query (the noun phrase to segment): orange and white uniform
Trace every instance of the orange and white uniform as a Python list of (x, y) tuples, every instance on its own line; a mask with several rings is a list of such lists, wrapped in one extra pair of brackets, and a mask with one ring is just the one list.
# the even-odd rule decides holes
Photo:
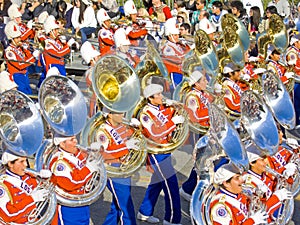
[(282, 174), (285, 169), (284, 167), (290, 160), (293, 154), (292, 152), (281, 146), (279, 146), (279, 148), (276, 154), (267, 157), (269, 166), (276, 171)]
[(98, 35), (99, 49), (101, 56), (107, 53), (111, 50), (111, 47), (115, 45), (114, 39), (113, 37), (113, 33), (114, 33), (113, 29), (107, 29), (104, 27), (103, 27), (99, 30)]
[(137, 23), (133, 23), (132, 25), (127, 27), (126, 29), (126, 33), (132, 45), (138, 45), (138, 39), (143, 37), (143, 36), (147, 35), (148, 32), (147, 29), (143, 28), (138, 24)]
[(224, 100), (226, 105), (229, 109), (233, 111), (240, 112), (240, 101), (241, 95), (243, 91), (242, 90), (238, 84), (232, 80), (226, 77), (222, 85), (224, 90), (225, 90)]
[(209, 114), (208, 110), (209, 104), (212, 100), (212, 97), (207, 93), (193, 88), (186, 96), (185, 103), (186, 108), (189, 115), (190, 121), (194, 123), (198, 123), (203, 126), (209, 126)]
[[(275, 191), (276, 183), (275, 179), (273, 176), (265, 174), (259, 175), (250, 170), (248, 170), (243, 176), (246, 185), (249, 185), (255, 188), (259, 188), (259, 190), (264, 190), (266, 191), (264, 195), (265, 195), (261, 200), (266, 206), (266, 212), (270, 215), (271, 215), (281, 206), (281, 202), (278, 197), (274, 194), (272, 193)], [(270, 221), (270, 220), (271, 219), (267, 220)]]
[(175, 111), (172, 107), (158, 106), (153, 105), (149, 103), (143, 108), (143, 109), (140, 116), (141, 123), (144, 129), (143, 128), (143, 133), (145, 137), (149, 138), (157, 143), (161, 143), (161, 144), (170, 142), (168, 140), (172, 132), (176, 127), (172, 120), (171, 120)]
[(126, 145), (125, 142), (130, 138), (133, 133), (133, 129), (129, 128), (126, 126), (122, 124), (116, 127), (115, 127), (107, 121), (101, 125), (98, 131), (98, 140), (104, 148), (104, 152), (108, 153), (116, 159), (118, 159), (128, 154), (129, 150)]
[(64, 190), (69, 193), (79, 195), (84, 193), (84, 188), (86, 183), (91, 179), (92, 173), (86, 166), (86, 155), (79, 150), (76, 154), (69, 153), (59, 148), (57, 152), (52, 156), (50, 163), (50, 169), (53, 174), (52, 178), (56, 185)]
[[(35, 59), (32, 54), (28, 49), (20, 48), (22, 47), (17, 47), (13, 45), (9, 45), (5, 50), (5, 57), (8, 61), (7, 62), (8, 71), (11, 75), (11, 80), (13, 75), (13, 74), (18, 73), (24, 74), (24, 76), (27, 72), (27, 66), (28, 68), (31, 64), (30, 63), (34, 63), (35, 61)], [(25, 62), (29, 62), (29, 63), (25, 63)]]
[(279, 77), (283, 84), (287, 84), (289, 82), (287, 77), (284, 75), (286, 71), (286, 68), (284, 66), (277, 62), (273, 60), (269, 59), (268, 62), (267, 66), (267, 70), (270, 70)]
[(239, 225), (237, 224), (246, 225), (251, 225), (256, 224), (252, 218), (249, 218), (249, 207), (250, 201), (245, 195), (241, 194), (234, 194), (226, 190), (221, 188), (211, 200), (210, 209), (210, 216), (211, 220), (214, 225)]
[(35, 35), (35, 34), (34, 30), (27, 27), (26, 24), (20, 23), (19, 25), (18, 23), (19, 29), (22, 35), (21, 36), (21, 40), (24, 41), (28, 40), (29, 39), (33, 39)]
[(299, 76), (300, 76), (300, 49), (299, 49), (292, 45), (293, 46), (288, 47), (286, 51), (286, 56), (285, 54), (286, 60), (287, 62), (291, 61), (295, 61), (296, 63), (294, 68), (294, 72)]
[(0, 175), (0, 216), (5, 222), (9, 223), (14, 222), (12, 223), (25, 224), (28, 220), (28, 216), (31, 211), (36, 208), (36, 204), (35, 204), (34, 200), (30, 194), (37, 186), (37, 180), (27, 174), (21, 177), (13, 173), (6, 169), (6, 174)]
[(164, 63), (169, 73), (173, 72), (178, 73), (182, 73), (182, 69), (181, 65), (186, 53), (189, 49), (190, 48), (185, 49), (183, 45), (171, 42), (172, 41), (167, 41), (165, 45), (162, 46), (161, 51), (161, 55)]

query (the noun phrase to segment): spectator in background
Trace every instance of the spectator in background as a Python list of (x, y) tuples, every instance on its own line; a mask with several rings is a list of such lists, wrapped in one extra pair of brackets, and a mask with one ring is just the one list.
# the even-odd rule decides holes
[(59, 0), (61, 1), (58, 1), (56, 5), (56, 9), (52, 11), (51, 15), (52, 15), (57, 19), (61, 18), (65, 18), (65, 16), (67, 8), (67, 3), (63, 0)]
[(182, 0), (178, 0), (176, 1), (177, 7), (177, 17), (180, 13), (181, 15), (184, 19), (184, 22), (189, 22), (189, 13), (186, 9), (185, 6), (185, 2)]
[(11, 4), (12, 6), (12, 2), (9, 0), (0, 0), (0, 17), (4, 17), (3, 18), (4, 21), (2, 21), (6, 24), (8, 21), (8, 12), (7, 12), (9, 7), (10, 7)]
[(242, 2), (238, 1), (233, 1), (231, 2), (231, 6), (232, 14), (234, 15), (239, 19), (240, 19), (243, 24), (244, 24), (246, 29), (248, 28), (249, 24), (249, 18), (246, 12), (246, 11), (243, 6)]
[(290, 9), (290, 5), (288, 1), (289, 0), (273, 0), (267, 4), (269, 5), (267, 6), (275, 6), (277, 9), (278, 14), (284, 18), (288, 18), (289, 17), (291, 12)]
[(188, 0), (190, 1), (186, 1), (186, 9), (188, 10), (189, 14), (189, 20), (191, 20), (193, 12), (196, 10), (196, 2), (198, 1), (194, 0)]
[(201, 11), (206, 9), (206, 7), (207, 1), (205, 0), (196, 0), (196, 9), (193, 13), (191, 20), (191, 23), (194, 28), (195, 26), (199, 21), (199, 16)]
[(221, 17), (229, 12), (223, 9), (223, 5), (221, 1), (214, 1), (212, 4), (212, 11), (211, 20), (216, 29), (216, 32), (218, 32), (222, 31), (221, 24)]
[(243, 4), (245, 9), (246, 9), (248, 15), (249, 17), (250, 8), (254, 6), (255, 6), (259, 7), (261, 15), (265, 14), (264, 13), (264, 8), (262, 2), (262, 0), (241, 0), (241, 1)]
[(116, 0), (98, 0), (98, 4), (99, 2), (102, 9), (103, 7), (107, 12), (111, 19), (112, 18), (117, 17), (119, 14), (119, 6)]
[(164, 22), (170, 18), (172, 18), (171, 12), (169, 7), (160, 0), (152, 0), (152, 2), (153, 6), (149, 8), (149, 15), (152, 16), (152, 15), (156, 17), (158, 22)]
[(258, 28), (261, 21), (261, 16), (259, 7), (255, 6), (254, 6), (252, 7), (251, 7), (250, 11), (249, 15), (250, 13), (250, 19), (248, 28), (248, 32), (251, 34), (252, 33), (256, 33), (258, 32)]
[(71, 3), (72, 4), (69, 4), (67, 9), (66, 12), (65, 16), (66, 22), (65, 28), (68, 28), (66, 29), (70, 28), (74, 29), (74, 27), (72, 25), (72, 20), (71, 22), (72, 18), (73, 10), (74, 10), (75, 0), (72, 0)]
[(180, 26), (179, 30), (181, 38), (182, 37), (185, 35), (189, 35), (191, 34), (190, 31), (191, 33), (191, 28), (190, 24), (186, 23), (182, 23)]
[(90, 35), (96, 31), (97, 21), (96, 19), (94, 10), (91, 3), (87, 0), (75, 0), (75, 7), (72, 14), (72, 24), (75, 30), (75, 34), (81, 33), (81, 40), (83, 44), (87, 40), (87, 36)]
[(262, 19), (261, 23), (259, 25), (258, 29), (259, 33), (261, 33), (269, 29), (269, 19), (272, 14), (278, 14), (277, 9), (275, 6), (268, 6), (266, 9), (266, 11), (264, 19)]

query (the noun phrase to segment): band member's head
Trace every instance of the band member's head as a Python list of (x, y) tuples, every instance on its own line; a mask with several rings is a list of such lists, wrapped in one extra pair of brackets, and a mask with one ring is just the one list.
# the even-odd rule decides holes
[(237, 194), (241, 193), (242, 191), (242, 185), (244, 181), (239, 171), (235, 165), (233, 163), (229, 162), (229, 163), (218, 166), (215, 167), (214, 179), (214, 183), (218, 185), (224, 189), (232, 193)]
[(11, 90), (16, 90), (18, 86), (14, 81), (13, 78), (11, 78), (10, 74), (6, 71), (2, 71), (0, 74), (0, 81), (1, 79), (0, 86), (0, 93), (3, 93), (4, 91)]
[(231, 62), (227, 64), (226, 64), (223, 69), (223, 72), (224, 76), (229, 78), (233, 80), (234, 81), (238, 81), (240, 78), (241, 70), (238, 66)]
[(46, 21), (44, 23), (44, 27), (45, 33), (49, 35), (51, 38), (56, 39), (59, 35), (59, 26), (56, 21), (54, 16), (50, 15), (51, 16), (47, 17)]
[(190, 24), (186, 23), (182, 23), (180, 26), (179, 31), (180, 31), (180, 35), (182, 36), (186, 35), (190, 35), (191, 28)]
[(175, 18), (172, 18), (168, 19), (165, 23), (165, 35), (167, 36), (168, 40), (174, 43), (177, 43), (179, 40), (179, 35), (180, 33), (178, 28), (176, 24), (176, 20)]
[(267, 163), (265, 159), (266, 159), (266, 155), (263, 154), (256, 146), (252, 145), (246, 147), (248, 159), (249, 159), (250, 167), (251, 170), (256, 173), (260, 175), (265, 172), (266, 172), (266, 169)]
[(9, 151), (5, 151), (2, 156), (2, 160), (1, 158), (2, 163), (6, 168), (7, 169), (16, 174), (20, 176), (26, 175), (25, 174), (25, 170), (27, 167), (27, 161), (26, 157), (20, 156), (17, 155)]
[(100, 52), (96, 50), (92, 44), (88, 41), (87, 41), (83, 43), (80, 50), (81, 51), (81, 55), (84, 60), (88, 65), (93, 67), (100, 58)]
[(194, 73), (193, 71), (189, 78), (189, 84), (192, 88), (193, 87), (198, 90), (205, 90), (208, 82), (206, 78), (205, 74), (201, 73), (203, 72), (198, 71), (194, 71)]
[(109, 29), (111, 25), (111, 19), (109, 15), (107, 13), (105, 9), (101, 8), (97, 13), (97, 18), (99, 25), (105, 28)]
[(77, 140), (75, 136), (68, 136), (56, 135), (56, 137), (54, 139), (54, 144), (63, 150), (70, 153), (75, 154), (76, 154), (78, 150), (77, 145)]
[(21, 23), (21, 19), (22, 15), (17, 4), (12, 4), (8, 9), (8, 11), (7, 12), (10, 19), (11, 20), (15, 21), (17, 24)]
[(125, 2), (124, 6), (124, 10), (125, 16), (129, 17), (133, 22), (136, 22), (137, 16), (137, 10), (133, 1), (131, 0), (129, 0)]
[(153, 104), (154, 105), (161, 105), (162, 103), (163, 97), (162, 93), (163, 91), (163, 87), (161, 85), (155, 84), (151, 84), (147, 86), (146, 86), (143, 92), (144, 97), (147, 99), (148, 99), (149, 103)]
[(16, 22), (12, 21), (11, 21), (7, 23), (4, 30), (6, 35), (9, 40), (11, 40), (11, 43), (16, 46), (20, 46), (22, 45), (21, 38), (21, 33), (19, 29), (19, 27)]
[(109, 109), (105, 107), (104, 106), (102, 110), (103, 112), (103, 113), (107, 114), (107, 118), (110, 123), (114, 126), (116, 126), (120, 125), (123, 121), (124, 117), (124, 113), (122, 112), (116, 112)]
[(279, 61), (281, 54), (273, 45), (271, 45), (268, 47), (267, 54), (267, 59), (270, 59), (277, 62), (278, 61)]

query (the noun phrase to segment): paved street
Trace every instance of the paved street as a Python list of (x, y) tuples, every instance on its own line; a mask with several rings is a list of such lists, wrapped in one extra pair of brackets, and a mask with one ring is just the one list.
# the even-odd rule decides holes
[[(186, 180), (188, 176), (193, 165), (193, 160), (192, 162), (191, 155), (192, 149), (191, 145), (184, 145), (180, 150), (173, 152), (173, 163), (175, 167), (178, 172), (177, 174), (179, 181), (180, 185)], [(144, 169), (146, 168), (142, 168), (138, 174), (133, 177), (132, 197), (134, 202), (135, 210), (137, 212), (142, 200), (144, 196), (145, 191), (150, 179), (151, 174)], [(99, 200), (95, 203), (91, 205), (91, 216), (93, 221), (95, 225), (101, 225), (104, 221), (105, 218), (110, 208), (111, 198), (111, 193), (106, 189), (104, 193)], [(182, 218), (181, 222), (183, 225), (187, 225), (191, 224), (189, 213), (189, 203), (182, 198), (181, 197), (182, 214)], [(162, 221), (158, 224), (161, 224), (164, 217), (164, 203), (163, 192), (161, 192), (161, 195), (155, 209), (154, 216), (158, 217)], [(300, 217), (299, 213), (300, 205), (300, 197), (299, 195), (295, 202), (295, 211), (293, 219), (296, 225), (300, 225)], [(137, 222), (138, 225), (148, 225), (149, 223), (138, 221)]]

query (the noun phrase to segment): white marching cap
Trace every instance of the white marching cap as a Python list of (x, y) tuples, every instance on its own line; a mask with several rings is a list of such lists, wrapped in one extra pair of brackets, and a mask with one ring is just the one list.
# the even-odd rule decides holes
[(256, 74), (261, 74), (266, 72), (267, 70), (263, 68), (257, 68), (252, 71)]
[(131, 45), (131, 43), (129, 39), (126, 34), (126, 32), (124, 28), (120, 28), (116, 30), (114, 34), (114, 38), (115, 44), (117, 48), (124, 45), (126, 46), (127, 45)]
[(41, 13), (38, 17), (38, 22), (42, 24), (45, 22), (49, 15), (47, 11), (45, 11)]
[(80, 50), (81, 51), (81, 55), (83, 59), (84, 59), (87, 64), (89, 64), (91, 60), (95, 57), (100, 55), (100, 52), (95, 49), (92, 44), (88, 41), (87, 41), (83, 43)]
[(290, 40), (290, 45), (292, 45), (296, 42), (300, 40), (300, 34), (296, 34), (298, 35), (293, 35)]
[(66, 137), (60, 136), (62, 137), (55, 137), (53, 140), (55, 145), (58, 146), (60, 143), (65, 141), (71, 138), (72, 137)]
[(164, 25), (165, 29), (165, 35), (168, 36), (174, 34), (178, 34), (180, 33), (178, 28), (176, 24), (176, 18), (169, 18), (165, 23)]
[(9, 40), (14, 39), (12, 38), (20, 37), (22, 35), (19, 29), (19, 27), (17, 23), (15, 21), (11, 20), (12, 21), (9, 21), (6, 25), (4, 29), (6, 35)]
[(250, 163), (257, 160), (258, 159), (262, 158), (261, 155), (262, 154), (260, 150), (253, 144), (252, 143), (250, 144), (246, 144), (245, 147), (249, 161)]
[(46, 77), (56, 75), (61, 75), (57, 67), (51, 67), (48, 71), (46, 75)]
[(133, 1), (131, 0), (129, 0), (125, 2), (124, 5), (124, 10), (125, 16), (129, 16), (131, 14), (137, 14), (137, 10)]
[(6, 71), (2, 71), (0, 74), (0, 81), (1, 79), (0, 86), (0, 93), (3, 93), (5, 91), (10, 90), (19, 86), (14, 82), (15, 81), (10, 79), (10, 73), (9, 73)]
[(21, 12), (19, 10), (19, 6), (17, 4), (13, 4), (8, 8), (7, 12), (10, 19), (12, 20), (14, 19), (22, 16)]
[(161, 85), (155, 84), (151, 84), (147, 86), (146, 86), (143, 92), (144, 97), (147, 98), (154, 95), (155, 94), (157, 94), (163, 92), (163, 87)]
[(107, 20), (110, 20), (111, 19), (109, 15), (108, 15), (106, 10), (104, 8), (100, 8), (98, 12), (97, 13), (97, 19), (100, 26), (102, 26), (103, 22)]
[(15, 160), (16, 160), (23, 157), (19, 156), (18, 156), (14, 154), (10, 153), (6, 151), (5, 151), (2, 156), (2, 159), (1, 160), (3, 165), (9, 164), (7, 163)]
[(238, 173), (238, 172), (234, 170), (237, 170), (232, 168), (234, 168), (232, 164), (231, 163), (223, 165), (219, 168), (218, 169), (214, 174), (214, 183), (220, 185), (225, 181), (229, 180), (232, 177)]
[(255, 153), (254, 153), (247, 151), (247, 155), (250, 163), (254, 161), (256, 161), (256, 160), (261, 158), (261, 156)]
[(197, 71), (193, 71), (189, 78), (189, 85), (191, 86), (196, 83), (196, 82), (200, 80), (200, 79), (203, 75), (201, 72), (196, 70)]
[(237, 70), (240, 70), (240, 68), (233, 63), (231, 63), (233, 62), (229, 63), (223, 68), (223, 72), (224, 74), (228, 74), (229, 72), (233, 72)]
[(55, 29), (59, 28), (58, 23), (57, 25), (56, 20), (54, 16), (53, 15), (49, 15), (51, 16), (48, 16), (44, 23), (44, 29), (46, 34), (50, 33), (50, 30), (51, 32), (54, 28)]
[(256, 62), (260, 59), (258, 57), (250, 56), (248, 59), (249, 62)]

